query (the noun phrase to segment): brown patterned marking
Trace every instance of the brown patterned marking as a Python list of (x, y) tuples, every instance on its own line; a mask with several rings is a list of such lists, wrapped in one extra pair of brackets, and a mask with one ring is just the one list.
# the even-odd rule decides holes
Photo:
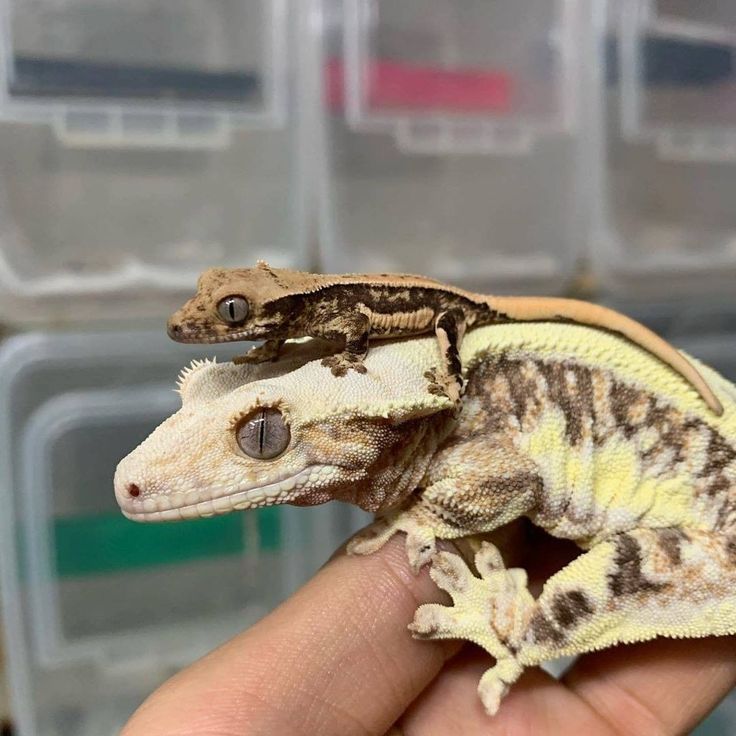
[(467, 488), (459, 488), (443, 505), (445, 510), (451, 517), (455, 524), (467, 529), (475, 528), (479, 522), (483, 522), (498, 509), (507, 504), (515, 503), (518, 497), (525, 494), (532, 498), (542, 498), (543, 481), (537, 474), (529, 473), (520, 473), (509, 478), (498, 477), (490, 479), (481, 485)]
[(615, 424), (627, 440), (631, 439), (635, 433), (639, 430), (639, 425), (631, 421), (630, 414), (630, 407), (638, 403), (642, 393), (632, 387), (612, 379), (609, 392), (609, 403)]
[(658, 432), (660, 439), (660, 444), (674, 451), (673, 463), (680, 463), (685, 461), (686, 457), (687, 436), (690, 431), (699, 427), (701, 420), (688, 419), (683, 422), (681, 414), (670, 407), (659, 406), (655, 397), (650, 397), (650, 407), (645, 421), (646, 425), (654, 427)]
[(657, 530), (657, 538), (659, 545), (668, 558), (671, 565), (678, 566), (682, 563), (681, 546), (683, 542), (689, 541), (688, 535), (681, 530), (673, 527), (664, 529)]
[(548, 394), (550, 401), (562, 410), (565, 421), (565, 433), (570, 445), (577, 445), (582, 437), (582, 406), (576, 392), (571, 392), (567, 381), (566, 373), (572, 367), (564, 363), (557, 362), (553, 363), (539, 362), (538, 367), (546, 382)]
[(590, 418), (594, 427), (597, 421), (595, 399), (595, 390), (593, 382), (592, 372), (589, 368), (575, 364), (572, 368), (576, 378), (576, 393), (581, 411), (581, 416)]
[(616, 553), (614, 559), (615, 571), (608, 574), (609, 587), (614, 597), (625, 595), (631, 595), (642, 592), (649, 592), (661, 590), (667, 585), (648, 580), (642, 573), (642, 560), (641, 545), (633, 536), (627, 533), (622, 533), (615, 540)]
[(736, 534), (726, 539), (726, 550), (729, 560), (732, 565), (736, 566)]
[(565, 639), (564, 635), (544, 614), (541, 610), (536, 610), (532, 616), (529, 623), (529, 627), (535, 643), (541, 644), (548, 643), (555, 645), (560, 645)]
[(583, 591), (579, 590), (574, 590), (563, 593), (556, 593), (551, 604), (552, 610), (552, 614), (557, 624), (564, 629), (572, 627), (581, 619), (591, 615), (594, 611), (593, 605)]
[(509, 360), (507, 356), (503, 354), (497, 362), (498, 371), (503, 375), (506, 380), (513, 408), (514, 415), (520, 422), (528, 412), (529, 404), (538, 402), (538, 388), (534, 379), (526, 376), (525, 368), (530, 363), (517, 360)]
[(709, 482), (704, 491), (708, 496), (713, 497), (721, 493), (730, 489), (732, 485), (731, 481), (723, 475), (719, 474)]
[[(537, 361), (535, 365), (546, 381), (549, 399), (563, 411), (566, 436), (571, 445), (575, 446), (582, 440), (584, 433), (584, 426), (589, 422), (595, 422), (595, 394), (591, 369), (575, 363), (565, 362), (552, 363)], [(568, 374), (572, 374), (574, 378), (574, 387), (568, 380)]]
[(703, 468), (700, 473), (700, 477), (706, 477), (714, 474), (722, 470), (736, 459), (736, 452), (720, 434), (716, 430), (709, 428), (710, 432), (710, 436), (706, 454), (707, 460)]

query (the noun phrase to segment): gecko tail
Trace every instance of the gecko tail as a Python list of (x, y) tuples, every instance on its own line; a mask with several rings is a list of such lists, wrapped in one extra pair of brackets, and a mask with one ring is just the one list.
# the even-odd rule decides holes
[(664, 362), (691, 384), (715, 414), (721, 416), (724, 410), (722, 404), (697, 368), (675, 348), (662, 338), (640, 323), (612, 309), (596, 304), (573, 299), (550, 297), (488, 297), (487, 302), (492, 309), (508, 319), (516, 321), (569, 321), (618, 333)]

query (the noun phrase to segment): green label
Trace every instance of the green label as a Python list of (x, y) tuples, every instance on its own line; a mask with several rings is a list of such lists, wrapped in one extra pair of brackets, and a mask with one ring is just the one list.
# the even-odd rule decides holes
[[(56, 573), (59, 577), (87, 575), (187, 562), (200, 559), (243, 554), (249, 543), (247, 529), (240, 514), (236, 514), (169, 523), (141, 523), (130, 521), (119, 513), (58, 518), (54, 521)], [(258, 540), (249, 540), (262, 551), (274, 551), (280, 547), (281, 535), (279, 507), (268, 507), (247, 513), (256, 515)]]

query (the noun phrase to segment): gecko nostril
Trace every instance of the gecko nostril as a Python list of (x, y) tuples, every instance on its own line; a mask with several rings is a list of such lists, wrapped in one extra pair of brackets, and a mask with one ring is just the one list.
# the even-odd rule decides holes
[(137, 497), (140, 495), (141, 491), (140, 487), (134, 483), (130, 483), (127, 487), (128, 492), (131, 497)]

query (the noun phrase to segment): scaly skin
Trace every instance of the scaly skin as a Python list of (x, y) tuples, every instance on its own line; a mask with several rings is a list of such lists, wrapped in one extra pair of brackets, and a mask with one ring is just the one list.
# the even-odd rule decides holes
[[(275, 359), (285, 339), (306, 336), (324, 338), (342, 347), (342, 352), (322, 359), (337, 377), (352, 370), (364, 372), (369, 340), (413, 336), (435, 332), (441, 351), (441, 370), (431, 372), (429, 389), (435, 393), (446, 393), (457, 405), (463, 389), (459, 351), (465, 332), (473, 327), (517, 321), (573, 322), (600, 328), (624, 336), (673, 368), (694, 386), (714, 413), (722, 413), (720, 401), (698, 370), (688, 359), (649, 329), (622, 314), (602, 306), (571, 299), (540, 297), (500, 297), (477, 294), (421, 276), (402, 274), (366, 274), (326, 275), (272, 268), (262, 261), (253, 269), (208, 269), (199, 278), (196, 295), (171, 317), (167, 326), (170, 337), (181, 342), (206, 343), (266, 339), (266, 345), (239, 358), (235, 362), (260, 362)], [(234, 322), (234, 315), (220, 314), (220, 305), (233, 296), (244, 305), (244, 313)]]
[[(579, 326), (510, 324), (473, 330), (461, 348), (467, 388), (458, 418), (449, 399), (427, 392), (425, 374), (437, 360), (436, 342), (426, 338), (376, 347), (367, 358), (368, 373), (336, 379), (316, 360), (297, 368), (294, 360), (255, 366), (199, 364), (184, 374), (181, 389), (183, 406), (119, 465), (115, 480), (117, 498), (126, 516), (140, 520), (187, 518), (278, 503), (314, 504), (333, 499), (346, 500), (379, 514), (377, 522), (349, 545), (350, 553), (370, 554), (397, 532), (404, 532), (410, 561), (415, 569), (432, 560), (432, 578), (453, 596), (453, 606), (420, 606), (410, 629), (419, 638), (459, 638), (477, 642), (497, 659), (481, 680), (478, 691), (489, 713), (495, 712), (505, 692), (526, 667), (557, 657), (660, 636), (695, 637), (736, 633), (736, 388), (709, 368), (699, 366), (726, 409), (719, 418), (707, 409), (691, 386), (647, 352), (614, 335)], [(574, 540), (585, 552), (547, 582), (538, 600), (528, 592), (524, 570), (506, 570), (496, 549), (487, 543), (476, 548), (475, 575), (458, 555), (434, 552), (436, 539), (456, 539), (488, 532), (524, 515), (556, 537)], [(242, 417), (267, 406), (281, 411), (291, 431), (291, 443), (278, 458), (254, 461), (240, 450), (234, 436)]]

